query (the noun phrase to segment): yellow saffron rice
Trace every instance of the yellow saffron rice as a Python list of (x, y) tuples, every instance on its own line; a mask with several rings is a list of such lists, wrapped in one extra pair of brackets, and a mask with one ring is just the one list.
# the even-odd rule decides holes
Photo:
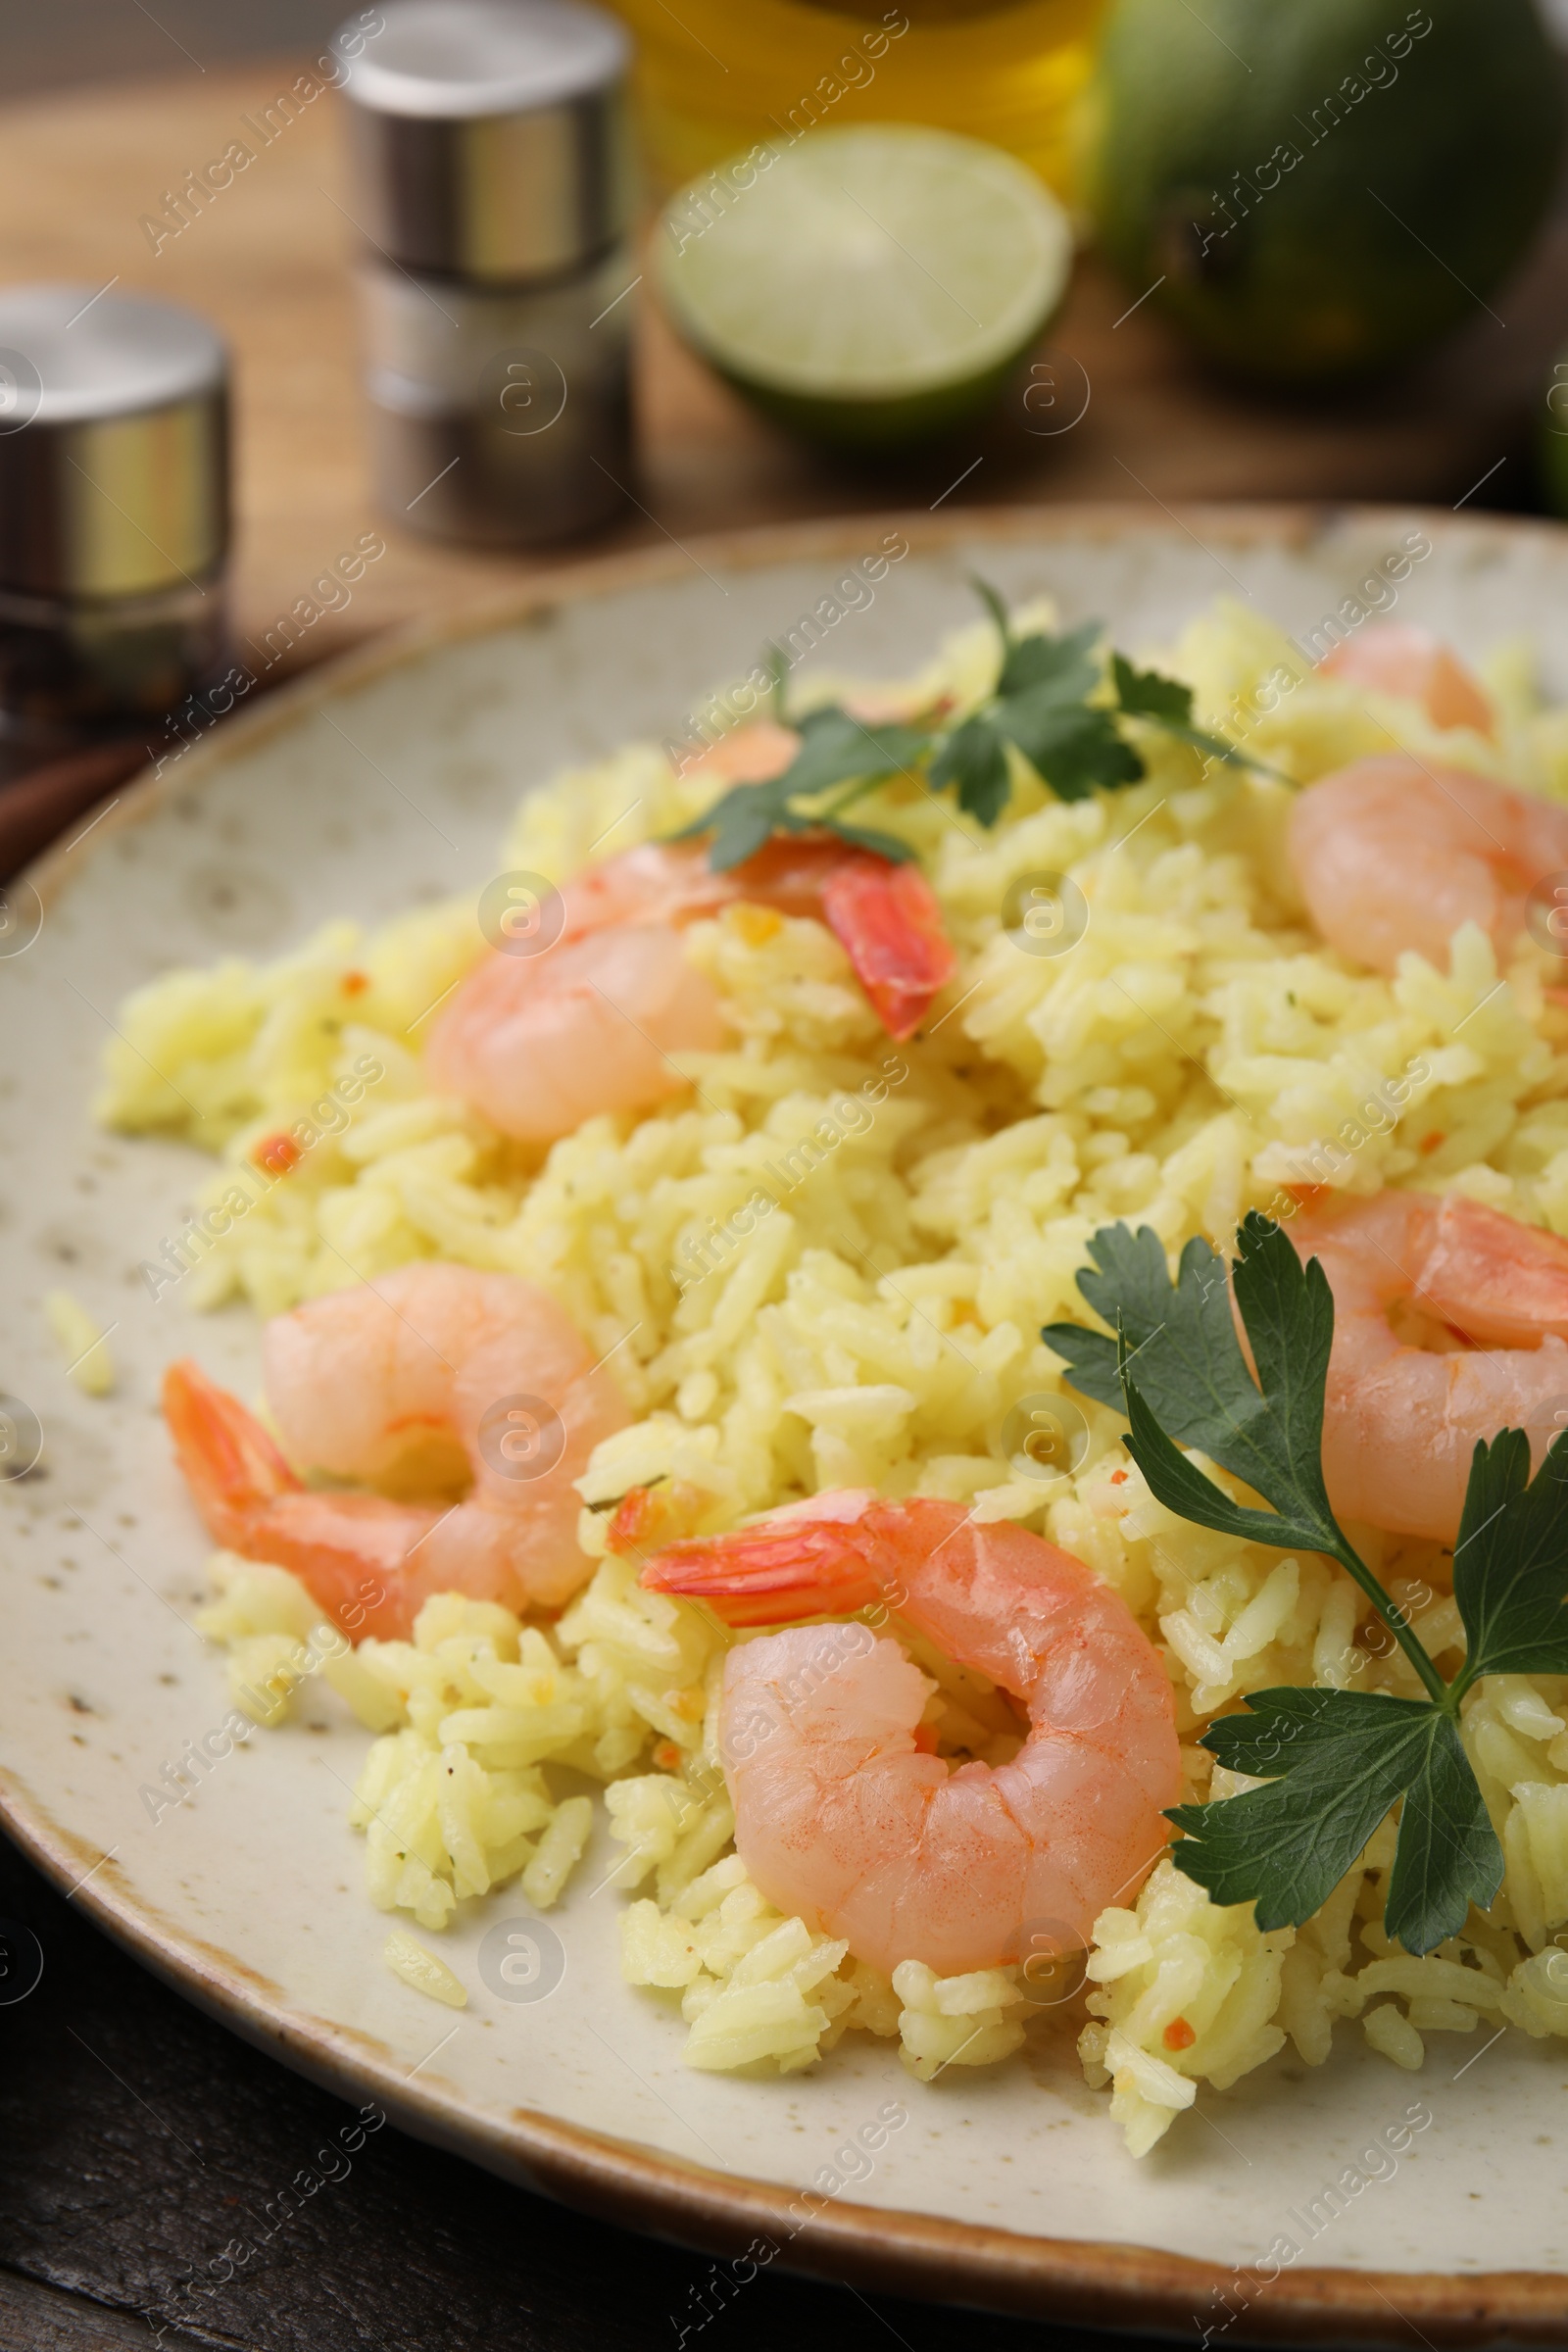
[[(516, 1146), (423, 1081), (424, 1015), (483, 951), (471, 898), (368, 931), (344, 920), (272, 962), (169, 973), (122, 1006), (98, 1112), (118, 1129), (180, 1135), (216, 1154), (179, 1255), (143, 1269), (210, 1306), (243, 1298), (262, 1315), (423, 1256), (514, 1272), (551, 1289), (619, 1374), (634, 1415), (580, 1481), (586, 1587), (555, 1623), (447, 1596), (428, 1602), (410, 1642), (313, 1643), (319, 1611), (283, 1571), (220, 1555), (206, 1630), (227, 1645), (235, 1700), (259, 1721), (282, 1721), (301, 1677), (318, 1671), (374, 1735), (355, 1794), (371, 1900), (430, 1933), (506, 1882), (543, 1910), (562, 1896), (602, 1805), (617, 1846), (624, 1976), (684, 2028), (691, 2065), (780, 2074), (821, 2062), (847, 2032), (887, 2035), (918, 2078), (1010, 2060), (1029, 2033), (1075, 2029), (1086, 2074), (1142, 2154), (1207, 2082), (1223, 2087), (1284, 2047), (1318, 2065), (1343, 2018), (1395, 2065), (1418, 2067), (1431, 2033), (1568, 2033), (1568, 1964), (1551, 1940), (1568, 1915), (1568, 1679), (1492, 1678), (1468, 1700), (1464, 1735), (1504, 1843), (1507, 1883), (1490, 1917), (1422, 1960), (1389, 1947), (1381, 1926), (1390, 1826), (1307, 1927), (1266, 1935), (1161, 1862), (1132, 1906), (1102, 1915), (1083, 1988), (1045, 1998), (1011, 1967), (943, 1981), (911, 1958), (887, 1979), (767, 1903), (735, 1855), (714, 1724), (727, 1635), (688, 1605), (645, 1592), (605, 1543), (612, 1507), (634, 1485), (657, 1489), (674, 1532), (715, 1532), (773, 1505), (843, 1485), (944, 1497), (1045, 1533), (1117, 1588), (1169, 1666), (1193, 1792), (1211, 1792), (1204, 1723), (1262, 1686), (1313, 1682), (1415, 1694), (1401, 1657), (1377, 1655), (1366, 1600), (1335, 1565), (1200, 1531), (1160, 1508), (1123, 1452), (1116, 1416), (1083, 1399), (1089, 1449), (1072, 1474), (1037, 1478), (1003, 1440), (1012, 1407), (1063, 1385), (1040, 1325), (1084, 1315), (1075, 1283), (1097, 1226), (1151, 1224), (1173, 1253), (1194, 1234), (1226, 1246), (1246, 1209), (1289, 1207), (1295, 1186), (1452, 1190), (1568, 1235), (1568, 1022), (1529, 947), (1505, 972), (1478, 930), (1457, 933), (1446, 971), (1407, 956), (1392, 979), (1355, 969), (1314, 938), (1294, 893), (1283, 835), (1293, 788), (1137, 730), (1149, 774), (1134, 788), (1063, 805), (1021, 763), (994, 833), (897, 779), (857, 811), (919, 851), (961, 963), (918, 1037), (891, 1047), (827, 928), (739, 907), (690, 930), (687, 950), (721, 991), (732, 1042), (689, 1063), (694, 1090), (640, 1120), (598, 1115), (545, 1152)], [(1197, 722), (1226, 728), (1247, 708), (1249, 750), (1301, 785), (1365, 753), (1401, 747), (1568, 801), (1568, 714), (1540, 709), (1518, 653), (1488, 665), (1497, 735), (1437, 734), (1416, 708), (1316, 677), (1266, 620), (1222, 605), (1156, 657), (1195, 687)], [(564, 879), (613, 823), (615, 850), (684, 823), (715, 789), (646, 745), (529, 793), (499, 863)], [(942, 1753), (997, 1761), (1016, 1745), (1017, 1717), (982, 1678), (911, 1644), (938, 1686), (927, 1712)], [(1356, 1536), (1447, 1672), (1460, 1654), (1448, 1558), (1435, 1544)], [(1088, 918), (1070, 953), (1033, 954), (1003, 914), (1039, 876), (1067, 877)], [(946, 692), (962, 713), (995, 680), (995, 632), (960, 630), (909, 687), (910, 707)]]

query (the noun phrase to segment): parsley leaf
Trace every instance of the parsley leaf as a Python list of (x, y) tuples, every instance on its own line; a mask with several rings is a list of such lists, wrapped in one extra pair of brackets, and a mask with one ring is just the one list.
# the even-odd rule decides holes
[(1092, 659), (1092, 650), (1102, 633), (1101, 622), (1091, 620), (1075, 631), (1056, 638), (1038, 633), (1020, 640), (1004, 636), (1003, 661), (996, 692), (1004, 701), (1021, 694), (1049, 689), (1058, 703), (1080, 704), (1101, 684), (1100, 664)]
[(1525, 1432), (1508, 1429), (1476, 1449), (1454, 1554), (1454, 1593), (1467, 1638), (1466, 1663), (1453, 1688), (1460, 1693), (1481, 1675), (1491, 1673), (1568, 1673), (1568, 1432), (1553, 1440), (1539, 1475), (1530, 1481), (1530, 1444)]
[(807, 797), (847, 781), (873, 781), (906, 770), (929, 750), (929, 736), (912, 728), (891, 724), (867, 725), (834, 705), (812, 711), (797, 723), (802, 742), (792, 763), (775, 784), (785, 800)]
[[(862, 790), (907, 769), (927, 752), (929, 737), (912, 728), (896, 725), (865, 725), (835, 706), (810, 712), (799, 722), (800, 746), (788, 769), (766, 782), (735, 785), (700, 816), (670, 837), (676, 839), (711, 833), (709, 863), (720, 872), (747, 861), (777, 832), (800, 833), (822, 828), (895, 862), (910, 861), (915, 852), (896, 835), (848, 824), (836, 812)], [(857, 788), (832, 807), (801, 810), (793, 805), (800, 800), (811, 801), (845, 783)]]
[[(1115, 788), (1138, 781), (1146, 772), (1143, 760), (1121, 736), (1113, 712), (1090, 702), (1101, 685), (1101, 669), (1092, 653), (1103, 631), (1092, 621), (1065, 635), (1013, 637), (1000, 599), (979, 580), (974, 581), (999, 627), (1004, 651), (995, 703), (987, 713), (994, 725), (1022, 751), (1059, 798), (1082, 799), (1097, 787)], [(1121, 655), (1113, 652), (1110, 663), (1118, 712), (1154, 723), (1210, 759), (1237, 765), (1260, 764), (1223, 738), (1192, 725), (1192, 688), (1154, 672), (1140, 672)]]
[(1185, 684), (1154, 672), (1138, 672), (1125, 658), (1118, 654), (1112, 656), (1112, 674), (1120, 709), (1128, 714), (1168, 725), (1191, 726), (1193, 690)]
[(668, 838), (679, 840), (701, 833), (712, 834), (708, 861), (713, 870), (722, 871), (741, 863), (759, 851), (778, 830), (790, 830), (788, 807), (781, 800), (774, 784), (734, 786), (700, 816)]
[(1138, 781), (1146, 771), (1140, 756), (1122, 739), (1111, 712), (1061, 699), (1052, 681), (1002, 701), (994, 711), (994, 724), (1014, 743), (1059, 798), (1070, 802), (1087, 798), (1097, 786), (1116, 788)]
[[(1489, 1907), (1501, 1883), (1504, 1860), (1459, 1734), (1460, 1699), (1483, 1673), (1568, 1671), (1568, 1434), (1556, 1439), (1533, 1481), (1528, 1435), (1511, 1430), (1476, 1446), (1455, 1555), (1455, 1595), (1468, 1642), (1465, 1666), (1446, 1684), (1402, 1612), (1351, 1545), (1331, 1509), (1321, 1468), (1324, 1397), (1333, 1332), (1333, 1298), (1319, 1264), (1301, 1260), (1281, 1228), (1253, 1212), (1243, 1221), (1233, 1275), (1204, 1241), (1188, 1243), (1172, 1283), (1156, 1234), (1111, 1226), (1095, 1235), (1079, 1290), (1116, 1337), (1058, 1322), (1042, 1333), (1082, 1392), (1128, 1413), (1128, 1447), (1156, 1498), (1183, 1517), (1250, 1541), (1315, 1549), (1337, 1560), (1372, 1598), (1430, 1695), (1421, 1699), (1335, 1689), (1260, 1690), (1209, 1726), (1202, 1742), (1226, 1767), (1265, 1782), (1241, 1795), (1173, 1809), (1175, 1865), (1222, 1902), (1253, 1901), (1260, 1928), (1303, 1923), (1319, 1907), (1396, 1802), (1401, 1813), (1384, 1918), (1388, 1934), (1418, 1954), (1459, 1931), (1471, 1903)], [(1182, 1448), (1199, 1447), (1274, 1507), (1236, 1504)], [(1251, 1360), (1236, 1334), (1232, 1292)]]
[[(1122, 1354), (1116, 1359), (1117, 1343), (1062, 1323), (1046, 1327), (1042, 1336), (1067, 1362), (1073, 1383), (1104, 1402), (1121, 1406), (1123, 1386), (1133, 1429), (1128, 1447), (1157, 1498), (1181, 1514), (1250, 1541), (1328, 1550), (1337, 1535), (1319, 1468), (1323, 1390), (1332, 1336), (1333, 1302), (1320, 1265), (1303, 1265), (1280, 1228), (1252, 1211), (1239, 1231), (1236, 1290), (1264, 1387), (1255, 1383), (1237, 1339), (1224, 1260), (1200, 1238), (1187, 1243), (1173, 1287), (1157, 1236), (1147, 1227), (1134, 1237), (1121, 1225), (1101, 1230), (1089, 1247), (1099, 1272), (1080, 1276), (1079, 1290), (1097, 1311), (1119, 1326)], [(1272, 1513), (1236, 1505), (1179, 1450), (1179, 1445), (1197, 1446), (1275, 1505)]]
[(1504, 1857), (1460, 1737), (1456, 1715), (1425, 1703), (1430, 1735), (1416, 1772), (1406, 1786), (1385, 1911), (1386, 1932), (1415, 1953), (1426, 1952), (1463, 1927), (1470, 1903), (1485, 1911), (1495, 1897), (1504, 1874)]
[(956, 784), (959, 807), (989, 829), (997, 824), (1010, 795), (1011, 781), (1004, 743), (992, 721), (977, 714), (970, 716), (949, 735), (933, 761), (930, 772), (931, 785), (938, 791)]
[(769, 679), (768, 706), (769, 714), (775, 723), (785, 726), (788, 722), (788, 706), (787, 683), (790, 662), (783, 649), (775, 641), (769, 641), (765, 651), (765, 665)]
[(1151, 721), (1211, 760), (1230, 765), (1252, 766), (1287, 783), (1294, 780), (1231, 744), (1225, 737), (1195, 727), (1192, 720), (1192, 688), (1154, 672), (1138, 672), (1119, 653), (1112, 657), (1112, 673), (1119, 709), (1127, 715)]
[(985, 607), (998, 631), (1005, 655), (1013, 642), (1009, 615), (1002, 598), (995, 588), (977, 574), (969, 574), (969, 584)]
[(1142, 760), (1121, 737), (1113, 713), (1088, 702), (1101, 685), (1101, 667), (1091, 654), (1102, 633), (1101, 624), (1093, 621), (1057, 638), (1037, 633), (1018, 640), (1005, 634), (996, 698), (983, 719), (994, 735), (1012, 742), (1061, 800), (1087, 798), (1097, 786), (1113, 789), (1139, 780), (1146, 771)]
[[(837, 705), (819, 709), (799, 720), (800, 748), (785, 774), (762, 783), (737, 785), (672, 839), (711, 833), (710, 865), (721, 871), (746, 861), (776, 832), (825, 831), (899, 862), (913, 858), (912, 850), (894, 835), (858, 826), (842, 818), (841, 809), (895, 775), (912, 775), (939, 792), (955, 787), (959, 808), (988, 829), (998, 824), (1011, 795), (1008, 745), (1015, 748), (1061, 800), (1074, 801), (1135, 783), (1146, 774), (1145, 763), (1118, 725), (1123, 715), (1152, 721), (1214, 760), (1257, 765), (1225, 740), (1191, 726), (1192, 689), (1152, 672), (1139, 672), (1117, 653), (1110, 658), (1116, 707), (1102, 703), (1103, 670), (1096, 650), (1104, 632), (1097, 620), (1055, 637), (1040, 631), (1015, 637), (1004, 604), (994, 588), (977, 578), (971, 582), (999, 631), (1001, 659), (995, 692), (983, 705), (953, 726), (862, 722)], [(767, 649), (772, 717), (787, 725), (787, 659), (776, 645)], [(824, 805), (821, 797), (841, 787), (841, 797)]]
[(1502, 1879), (1502, 1856), (1451, 1715), (1429, 1703), (1375, 1692), (1281, 1689), (1252, 1693), (1247, 1714), (1217, 1719), (1202, 1742), (1231, 1770), (1268, 1778), (1266, 1786), (1228, 1799), (1174, 1808), (1168, 1818), (1186, 1834), (1173, 1855), (1178, 1867), (1223, 1904), (1254, 1899), (1256, 1924), (1264, 1931), (1301, 1923), (1321, 1907), (1398, 1797), (1405, 1797), (1385, 1921), (1387, 1932), (1420, 1953), (1461, 1929), (1471, 1900), (1490, 1904)]

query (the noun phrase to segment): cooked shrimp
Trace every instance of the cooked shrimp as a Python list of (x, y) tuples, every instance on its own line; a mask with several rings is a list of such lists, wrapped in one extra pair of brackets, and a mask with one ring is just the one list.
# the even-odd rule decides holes
[(649, 1110), (690, 1085), (676, 1056), (717, 1052), (726, 1040), (716, 991), (687, 959), (679, 931), (670, 924), (650, 922), (607, 928), (561, 944), (532, 959), (490, 955), (461, 986), (433, 1028), (425, 1062), (434, 1085), (469, 1101), (500, 1133), (542, 1144), (570, 1133), (594, 1113)]
[(1417, 625), (1386, 621), (1366, 628), (1333, 649), (1319, 666), (1322, 674), (1419, 703), (1437, 728), (1468, 727), (1488, 737), (1494, 733), (1493, 709), (1478, 683), (1443, 642)]
[[(595, 1364), (579, 1333), (550, 1296), (513, 1276), (423, 1262), (309, 1302), (268, 1325), (263, 1345), (265, 1390), (286, 1455), (236, 1398), (215, 1386), (187, 1359), (167, 1373), (163, 1402), (179, 1461), (210, 1533), (229, 1549), (290, 1568), (332, 1615), (358, 1626), (357, 1600), (368, 1632), (406, 1636), (425, 1597), (450, 1590), (522, 1608), (563, 1603), (590, 1572), (574, 1539), (579, 1502), (574, 1486), (594, 1446), (631, 1418), (613, 1375)], [(395, 1488), (422, 1485), (423, 1497), (307, 1490), (297, 1472), (320, 1472)], [(448, 1494), (454, 1473), (471, 1475), (471, 1493), (455, 1504)]]
[(726, 1661), (719, 1739), (736, 1810), (736, 1846), (752, 1877), (771, 1901), (885, 1971), (911, 1957), (946, 1975), (1012, 1962), (1036, 1934), (1065, 1949), (1086, 1943), (1101, 1909), (1130, 1898), (1167, 1843), (1161, 1809), (1177, 1799), (1180, 1772), (1170, 1677), (1120, 1597), (1075, 1558), (1008, 1522), (975, 1526), (956, 1505), (925, 1498), (891, 1504), (864, 1491), (845, 1491), (790, 1506), (727, 1536), (677, 1544), (648, 1564), (641, 1581), (652, 1589), (703, 1599), (736, 1625), (773, 1624), (805, 1612), (851, 1611), (883, 1597), (950, 1656), (993, 1678), (1028, 1710), (1029, 1734), (1015, 1760), (994, 1768), (975, 1761), (955, 1769), (917, 1743), (917, 1729), (932, 1685), (894, 1642), (858, 1625), (801, 1626), (735, 1647)]
[(1427, 769), (1403, 754), (1361, 760), (1301, 792), (1290, 814), (1289, 840), (1294, 868), (1314, 923), (1329, 944), (1358, 962), (1392, 972), (1401, 952), (1412, 949), (1446, 970), (1452, 933), (1467, 919), (1480, 923), (1505, 957), (1524, 929), (1527, 894), (1545, 875), (1568, 868), (1568, 808), (1461, 769)]
[(710, 775), (730, 783), (767, 781), (784, 770), (801, 743), (798, 732), (777, 722), (763, 719), (754, 721), (722, 734), (695, 760), (680, 762), (680, 772), (687, 775)]
[[(822, 916), (839, 937), (878, 1015), (895, 1039), (907, 1039), (956, 966), (934, 895), (918, 866), (892, 864), (830, 840), (775, 839), (740, 867), (715, 873), (700, 845), (646, 845), (585, 871), (562, 890), (565, 919), (557, 944), (534, 956), (493, 953), (465, 981), (435, 1024), (426, 1055), (433, 1082), (470, 1102), (501, 1131), (525, 1141), (552, 1141), (596, 1112), (649, 1109), (687, 1086), (675, 1056), (718, 1051), (725, 1036), (716, 991), (686, 959), (680, 931), (688, 922), (746, 900), (787, 914)], [(756, 747), (757, 764), (781, 763), (776, 743)], [(765, 730), (793, 745), (785, 729)]]
[(1387, 1530), (1452, 1542), (1457, 1532), (1474, 1446), (1509, 1425), (1528, 1430), (1537, 1466), (1568, 1412), (1568, 1243), (1465, 1199), (1386, 1191), (1372, 1198), (1311, 1203), (1287, 1228), (1302, 1258), (1319, 1258), (1334, 1296), (1335, 1323), (1325, 1409), (1322, 1465), (1335, 1512)]

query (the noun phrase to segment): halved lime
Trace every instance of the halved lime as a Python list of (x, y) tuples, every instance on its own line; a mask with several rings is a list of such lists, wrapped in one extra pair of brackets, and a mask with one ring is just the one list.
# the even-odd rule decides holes
[(994, 400), (1057, 307), (1070, 270), (1071, 233), (1063, 207), (1026, 168), (995, 147), (957, 134), (908, 125), (811, 129), (792, 145), (758, 149), (688, 184), (665, 208), (656, 246), (658, 275), (677, 328), (711, 365), (767, 413), (814, 438), (858, 447), (906, 442), (949, 429)]

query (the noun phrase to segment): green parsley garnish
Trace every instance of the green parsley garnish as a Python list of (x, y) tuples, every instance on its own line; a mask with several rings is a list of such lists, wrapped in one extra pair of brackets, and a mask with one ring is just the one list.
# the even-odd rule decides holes
[[(915, 852), (899, 837), (850, 822), (843, 813), (851, 803), (896, 774), (911, 772), (928, 748), (930, 738), (919, 730), (899, 726), (866, 726), (837, 707), (826, 707), (796, 722), (803, 741), (790, 766), (780, 776), (761, 783), (735, 785), (702, 815), (673, 835), (674, 840), (711, 832), (709, 863), (713, 870), (725, 871), (751, 858), (776, 833), (828, 832), (898, 863), (911, 860)], [(822, 797), (845, 785), (831, 800)]]
[[(1108, 672), (1096, 652), (1103, 625), (1093, 620), (1062, 636), (1013, 636), (1004, 606), (989, 584), (974, 583), (999, 631), (1002, 655), (996, 690), (982, 708), (955, 724), (866, 724), (836, 705), (815, 710), (798, 722), (802, 745), (788, 769), (769, 782), (736, 785), (674, 839), (710, 832), (710, 865), (720, 871), (744, 862), (776, 833), (829, 832), (894, 861), (909, 860), (913, 850), (891, 834), (855, 824), (844, 813), (854, 802), (900, 774), (939, 793), (954, 788), (959, 808), (989, 829), (999, 822), (1012, 791), (1009, 750), (1022, 756), (1061, 800), (1083, 800), (1098, 787), (1122, 788), (1145, 776), (1145, 762), (1119, 727), (1123, 717), (1151, 723), (1211, 760), (1235, 765), (1263, 766), (1224, 739), (1192, 724), (1192, 688), (1154, 672), (1138, 672), (1120, 654), (1112, 654)], [(784, 663), (776, 648), (770, 650), (772, 715), (788, 724)]]
[[(1425, 1953), (1462, 1928), (1471, 1902), (1486, 1910), (1502, 1883), (1503, 1856), (1459, 1735), (1460, 1700), (1488, 1673), (1568, 1673), (1568, 1432), (1556, 1437), (1533, 1482), (1527, 1433), (1511, 1429), (1476, 1446), (1454, 1555), (1454, 1594), (1466, 1639), (1465, 1664), (1446, 1683), (1401, 1610), (1348, 1542), (1330, 1508), (1320, 1464), (1324, 1395), (1335, 1315), (1328, 1281), (1316, 1260), (1303, 1264), (1280, 1226), (1251, 1211), (1239, 1229), (1233, 1287), (1257, 1374), (1254, 1381), (1237, 1337), (1224, 1259), (1201, 1239), (1188, 1242), (1173, 1285), (1154, 1232), (1103, 1227), (1089, 1246), (1096, 1269), (1079, 1277), (1080, 1292), (1117, 1336), (1054, 1323), (1042, 1332), (1081, 1392), (1127, 1413), (1129, 1449), (1156, 1499), (1185, 1519), (1251, 1542), (1315, 1550), (1336, 1559), (1371, 1598), (1429, 1695), (1421, 1700), (1342, 1689), (1281, 1688), (1251, 1693), (1244, 1711), (1213, 1721), (1201, 1742), (1228, 1769), (1266, 1781), (1261, 1788), (1168, 1813), (1184, 1838), (1171, 1849), (1174, 1864), (1223, 1904), (1252, 1900), (1260, 1929), (1302, 1925), (1322, 1904), (1396, 1801), (1403, 1798), (1385, 1929), (1412, 1953)], [(1268, 1501), (1269, 1511), (1236, 1505), (1181, 1449), (1199, 1447)]]

